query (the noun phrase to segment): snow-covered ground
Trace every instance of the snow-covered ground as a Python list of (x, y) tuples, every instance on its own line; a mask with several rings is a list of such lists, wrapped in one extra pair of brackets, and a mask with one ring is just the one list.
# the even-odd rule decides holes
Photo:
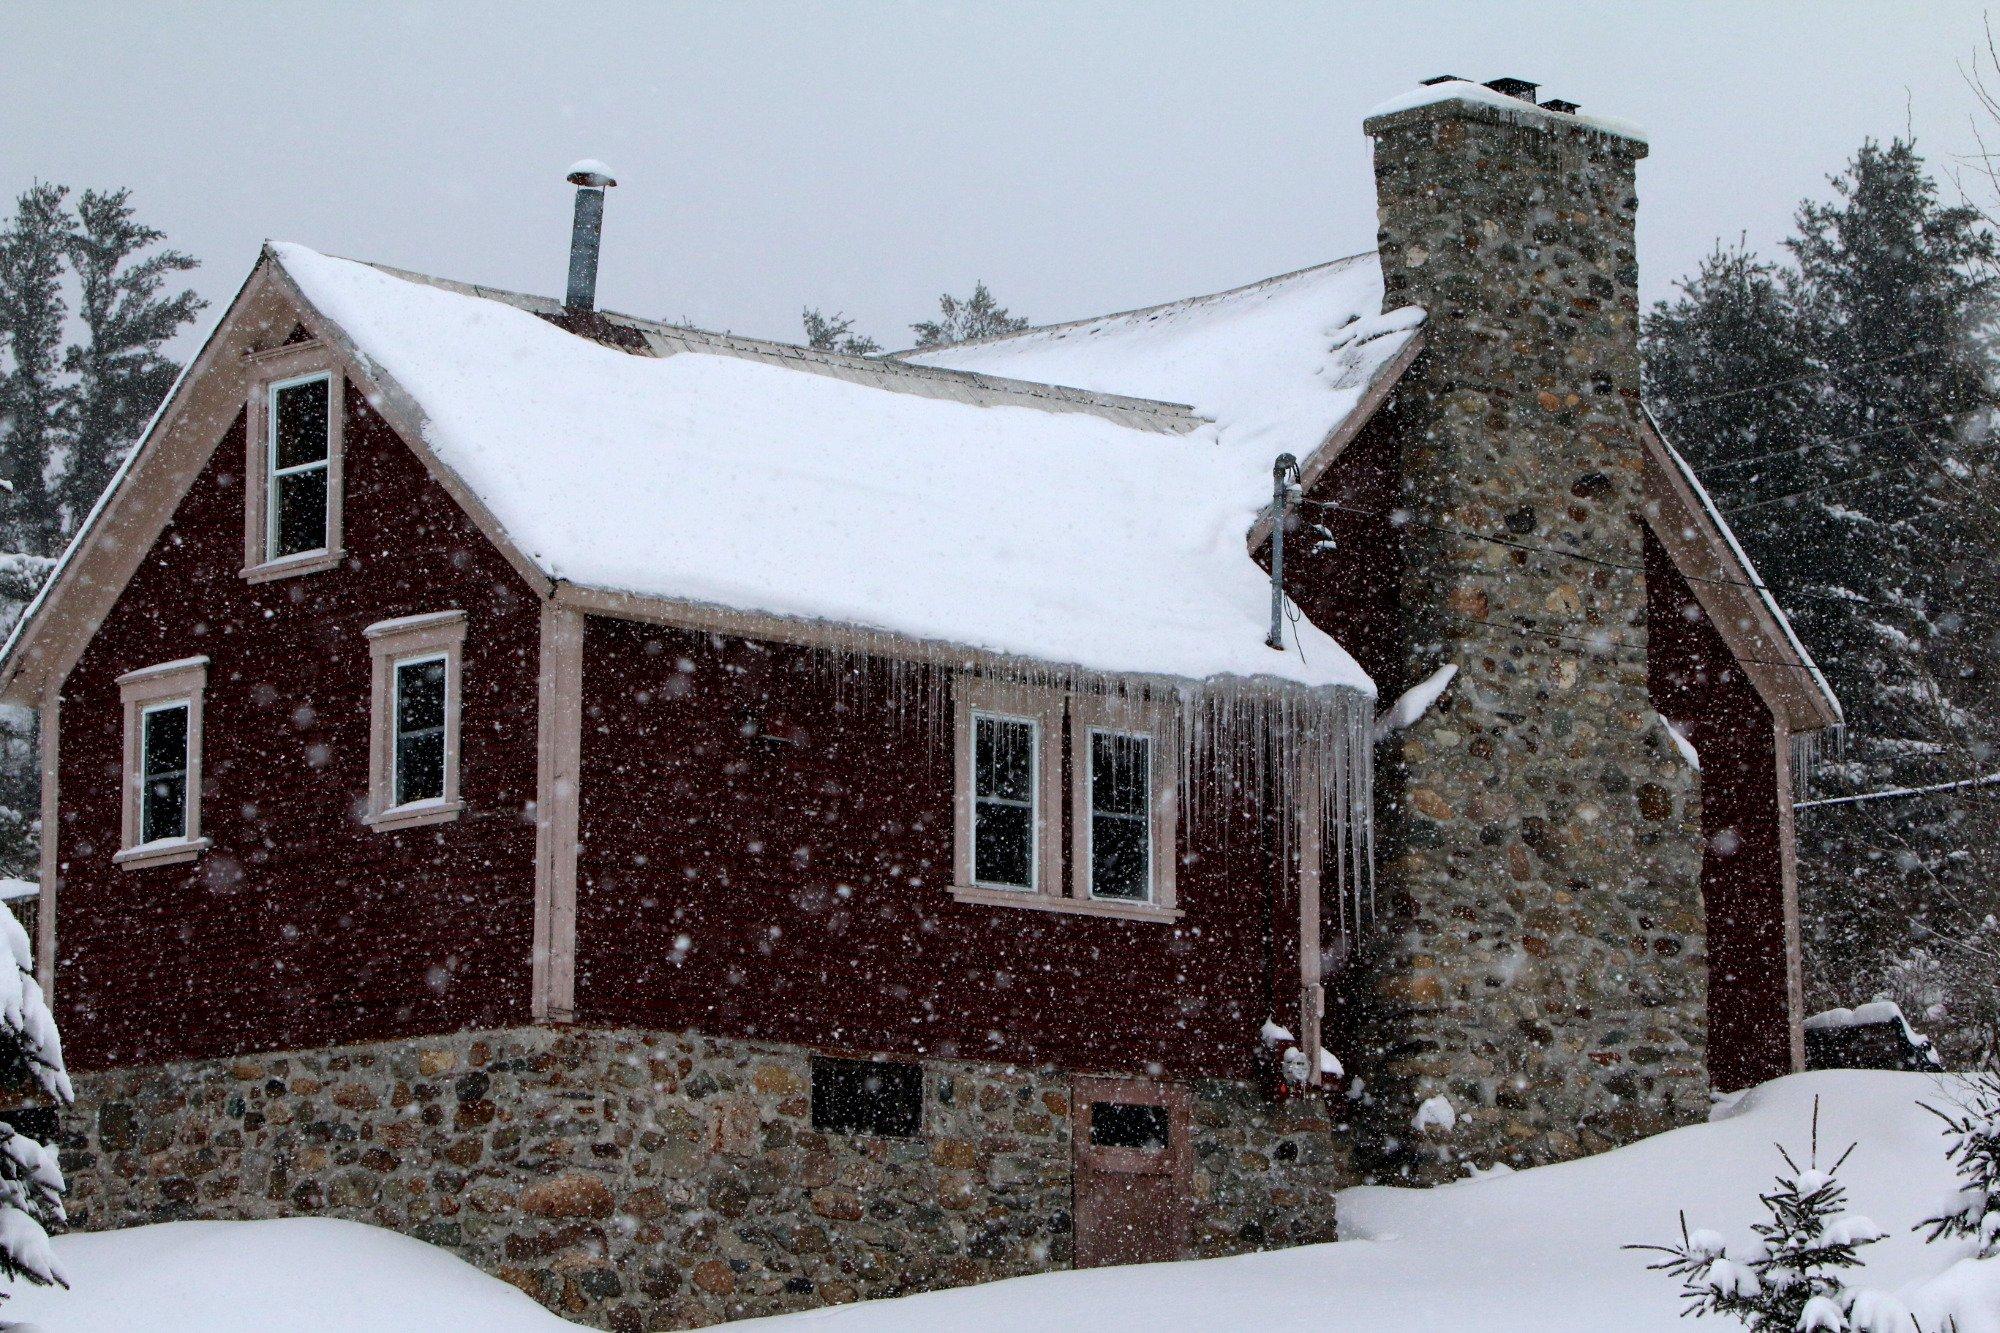
[(576, 1326), (550, 1313), (521, 1291), (432, 1246), (380, 1228), (330, 1219), (292, 1218), (253, 1222), (179, 1222), (112, 1232), (59, 1237), (54, 1244), (72, 1290), (12, 1286), (13, 1296), (0, 1307), (0, 1323), (24, 1320), (35, 1333), (342, 1333), (473, 1330), (483, 1333), (572, 1333)]
[[(939, 1330), (1080, 1327), (1139, 1330), (1298, 1329), (1409, 1333), (1436, 1330), (1686, 1331), (1675, 1286), (1622, 1245), (1675, 1239), (1678, 1212), (1737, 1241), (1761, 1215), (1756, 1197), (1781, 1165), (1773, 1144), (1804, 1152), (1817, 1096), (1823, 1162), (1859, 1140), (1842, 1173), (1851, 1206), (1887, 1229), (1890, 1238), (1867, 1249), (1866, 1284), (1900, 1292), (1933, 1333), (1952, 1315), (1959, 1333), (2000, 1333), (2000, 1260), (1952, 1262), (1960, 1247), (1926, 1244), (1910, 1229), (1955, 1189), (1938, 1122), (1918, 1105), (1950, 1097), (1949, 1085), (1930, 1075), (1844, 1071), (1795, 1076), (1752, 1090), (1712, 1121), (1581, 1162), (1480, 1179), (1429, 1191), (1363, 1187), (1340, 1197), (1345, 1242), (1215, 1261), (1055, 1274), (762, 1321), (811, 1333), (935, 1333)], [(322, 1330), (549, 1329), (569, 1327), (505, 1285), (419, 1243), (351, 1223), (298, 1220), (231, 1224), (185, 1223), (57, 1240), (74, 1292), (21, 1291), (0, 1312), (54, 1330)]]

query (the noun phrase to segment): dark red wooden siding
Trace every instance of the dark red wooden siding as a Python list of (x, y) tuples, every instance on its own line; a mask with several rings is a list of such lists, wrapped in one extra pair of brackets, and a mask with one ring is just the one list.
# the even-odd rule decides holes
[(1659, 711), (1685, 726), (1702, 762), (1703, 890), (1709, 957), (1709, 1060), (1712, 1082), (1718, 1089), (1731, 1090), (1791, 1072), (1787, 913), (1782, 873), (1776, 726), (1774, 719), (1661, 545), (1650, 531), (1646, 535), (1650, 689)]
[(1201, 821), (1183, 821), (1178, 896), (1187, 916), (1174, 926), (960, 903), (952, 899), (952, 742), (949, 717), (902, 716), (885, 685), (842, 691), (824, 661), (805, 650), (592, 618), (586, 630), (577, 986), (578, 1018), (848, 1049), (1037, 1063), (1087, 1070), (1162, 1070), (1175, 1075), (1249, 1076), (1258, 1066), (1257, 1032), (1270, 1011), (1273, 984), (1296, 987), (1296, 967), (1274, 979), (1270, 941), (1274, 864), (1255, 800), (1220, 798)]
[[(71, 1063), (80, 1069), (361, 1040), (527, 1019), (533, 873), (538, 605), (529, 589), (355, 390), (347, 393), (346, 569), (254, 586), (241, 579), (243, 418), (239, 415), (66, 684), (61, 712), (61, 880), (58, 923), (58, 1013)], [(357, 821), (367, 791), (370, 659), (362, 628), (378, 619), (455, 607), (468, 612), (462, 729), (464, 814), (456, 823), (379, 835)], [(118, 674), (195, 653), (209, 655), (202, 827), (215, 846), (193, 864), (127, 872), (111, 865), (119, 844), (121, 712)]]

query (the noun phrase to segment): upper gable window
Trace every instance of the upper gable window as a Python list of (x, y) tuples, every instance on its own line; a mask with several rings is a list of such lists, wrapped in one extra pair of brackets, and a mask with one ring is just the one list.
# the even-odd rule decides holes
[(118, 678), (124, 714), (124, 747), (121, 849), (113, 860), (128, 869), (186, 861), (197, 856), (209, 843), (201, 834), (202, 738), (203, 699), (208, 659), (202, 656), (136, 670)]
[(323, 345), (307, 341), (256, 354), (249, 411), (249, 454), (246, 460), (245, 577), (257, 581), (330, 569), (342, 561), (343, 379)]
[(267, 415), (270, 424), (267, 481), (267, 559), (274, 560), (326, 550), (331, 446), (330, 433), (330, 375), (321, 374), (272, 385)]

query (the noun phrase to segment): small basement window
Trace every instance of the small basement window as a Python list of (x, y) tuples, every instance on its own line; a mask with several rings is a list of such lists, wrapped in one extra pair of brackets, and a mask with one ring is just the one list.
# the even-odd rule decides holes
[(1168, 1147), (1170, 1134), (1169, 1110), (1167, 1106), (1097, 1101), (1090, 1107), (1090, 1141), (1094, 1146), (1156, 1151)]
[(328, 549), (332, 454), (331, 375), (325, 373), (272, 384), (268, 411), (269, 435), (266, 517), (268, 527), (266, 559), (278, 560)]
[(910, 1138), (919, 1132), (923, 1101), (922, 1067), (916, 1064), (816, 1057), (811, 1060), (811, 1116), (813, 1127), (819, 1131)]

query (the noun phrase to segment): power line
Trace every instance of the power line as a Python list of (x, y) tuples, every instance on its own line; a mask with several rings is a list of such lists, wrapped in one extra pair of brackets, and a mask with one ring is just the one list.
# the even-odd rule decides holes
[(1766, 389), (1782, 387), (1837, 375), (1865, 367), (1885, 364), (1940, 350), (1935, 347), (1918, 347), (1884, 357), (1821, 368), (1798, 376), (1751, 385), (1707, 395), (1672, 400), (1669, 405), (1672, 410), (1736, 397)]
[(1981, 777), (1909, 788), (1900, 788), (1834, 797), (1818, 798), (1794, 803), (1794, 809), (1801, 809), (1861, 803), (1883, 800), (1900, 799), (2000, 785), (2000, 772)]
[(1818, 441), (1740, 459), (1735, 459), (1710, 464), (1706, 470), (1709, 474), (1791, 456), (1801, 455), (1820, 449), (1904, 430), (1912, 430), (1916, 427), (1954, 419), (1978, 408), (2000, 405), (1991, 399), (1959, 411), (1913, 421), (1903, 421), (1864, 432)]

